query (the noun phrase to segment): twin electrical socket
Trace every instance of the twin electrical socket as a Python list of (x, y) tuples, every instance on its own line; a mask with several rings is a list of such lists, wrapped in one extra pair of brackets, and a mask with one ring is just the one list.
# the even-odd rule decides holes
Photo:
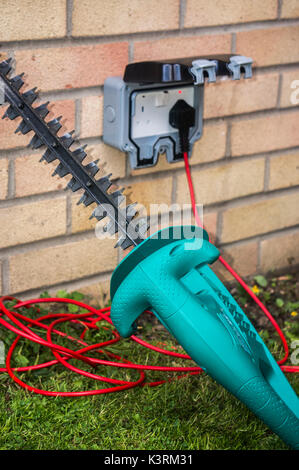
[(186, 101), (189, 105), (195, 108), (195, 125), (189, 130), (190, 156), (194, 142), (201, 138), (203, 126), (203, 102), (205, 77), (210, 82), (216, 81), (216, 75), (228, 75), (237, 80), (241, 78), (242, 72), (245, 78), (250, 78), (252, 74), (252, 59), (241, 56), (218, 56), (211, 58), (191, 58), (160, 62), (143, 62), (127, 65), (123, 79), (119, 77), (108, 77), (104, 84), (104, 104), (103, 137), (104, 142), (129, 154), (131, 167), (135, 169), (152, 166), (157, 163), (159, 154), (165, 153), (169, 164), (182, 158), (180, 147), (178, 130), (172, 127), (169, 122), (169, 113), (171, 109), (179, 99)]

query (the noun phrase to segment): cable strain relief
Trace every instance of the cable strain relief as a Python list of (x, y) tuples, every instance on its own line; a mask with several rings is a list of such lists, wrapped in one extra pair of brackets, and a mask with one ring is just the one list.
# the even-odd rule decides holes
[(186, 153), (184, 152), (188, 153), (190, 149), (189, 134), (189, 128), (180, 128), (179, 130), (180, 148), (182, 154)]

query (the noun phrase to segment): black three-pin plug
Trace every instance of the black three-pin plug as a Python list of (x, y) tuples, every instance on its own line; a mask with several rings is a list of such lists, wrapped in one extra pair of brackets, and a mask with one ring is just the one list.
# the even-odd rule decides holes
[(180, 99), (175, 104), (171, 109), (169, 113), (169, 122), (171, 126), (179, 130), (180, 150), (182, 154), (188, 153), (190, 145), (189, 142), (189, 129), (195, 125), (195, 108), (191, 106), (184, 100)]

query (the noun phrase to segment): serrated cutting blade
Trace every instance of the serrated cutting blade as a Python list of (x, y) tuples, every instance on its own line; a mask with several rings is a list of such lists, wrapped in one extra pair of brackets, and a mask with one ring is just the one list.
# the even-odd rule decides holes
[(13, 77), (8, 77), (11, 70), (10, 59), (0, 63), (0, 84), (4, 86), (4, 100), (9, 106), (4, 114), (3, 118), (8, 118), (12, 120), (19, 116), (23, 119), (16, 130), (26, 135), (30, 130), (35, 133), (28, 144), (35, 149), (45, 147), (45, 151), (40, 161), (52, 162), (57, 159), (59, 163), (53, 174), (63, 177), (71, 173), (72, 177), (66, 188), (74, 192), (83, 188), (83, 194), (78, 202), (88, 206), (95, 202), (97, 206), (91, 217), (101, 220), (108, 215), (110, 220), (106, 226), (109, 233), (118, 233), (119, 239), (117, 245), (126, 248), (137, 245), (145, 239), (141, 234), (146, 233), (147, 225), (140, 221), (137, 225), (137, 230), (131, 230), (129, 226), (136, 214), (135, 204), (131, 204), (127, 207), (121, 208), (124, 197), (120, 188), (112, 193), (108, 192), (112, 184), (110, 179), (111, 175), (104, 176), (96, 181), (95, 176), (99, 171), (98, 160), (83, 166), (83, 161), (86, 157), (85, 146), (79, 146), (73, 150), (69, 149), (76, 143), (72, 132), (67, 132), (60, 137), (57, 135), (62, 126), (61, 121), (62, 115), (47, 122), (45, 118), (49, 112), (48, 107), (49, 101), (35, 107), (31, 106), (38, 98), (37, 88), (33, 88), (22, 93), (18, 92), (23, 85), (22, 75), (17, 75)]

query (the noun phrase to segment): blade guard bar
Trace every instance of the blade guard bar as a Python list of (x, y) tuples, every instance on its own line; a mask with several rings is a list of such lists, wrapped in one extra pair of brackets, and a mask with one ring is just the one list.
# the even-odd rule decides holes
[[(169, 227), (168, 232), (168, 239), (163, 238), (165, 229), (151, 236), (135, 248), (118, 266), (113, 274), (111, 282), (111, 319), (121, 336), (128, 337), (134, 333), (134, 322), (144, 310), (151, 309), (163, 324), (176, 338), (185, 350), (202, 369), (245, 404), (284, 441), (293, 448), (299, 449), (299, 400), (280, 368), (249, 320), (240, 307), (208, 265), (214, 262), (219, 256), (219, 250), (208, 241), (208, 234), (198, 227), (193, 227), (196, 238), (187, 241), (183, 234), (186, 227)], [(178, 228), (181, 232), (181, 238), (174, 237), (174, 232)], [(201, 248), (197, 247), (200, 240)]]

